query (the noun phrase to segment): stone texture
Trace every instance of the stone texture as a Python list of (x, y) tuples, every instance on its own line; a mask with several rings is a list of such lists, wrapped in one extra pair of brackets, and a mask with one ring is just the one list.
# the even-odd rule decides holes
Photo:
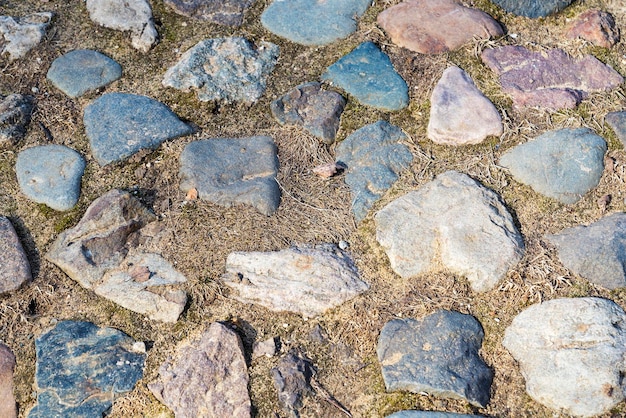
[(378, 342), (377, 353), (386, 387), (388, 391), (406, 390), (415, 393), (424, 392), (446, 398), (463, 399), (478, 407), (485, 407), (489, 401), (493, 373), (478, 355), (484, 335), (481, 325), (474, 317), (456, 312), (440, 310), (420, 320), (410, 319), (398, 319), (387, 322), (381, 331)]
[(546, 132), (533, 140), (515, 147), (504, 153), (500, 159), (500, 165), (509, 169), (513, 177), (518, 181), (532, 187), (535, 191), (566, 204), (572, 204), (581, 199), (584, 194), (596, 187), (600, 180), (604, 167), (604, 155), (607, 149), (606, 142), (592, 131), (586, 128), (564, 129)]
[(167, 70), (161, 83), (166, 87), (170, 87), (187, 92), (196, 89), (199, 101), (223, 100), (227, 102), (240, 101), (249, 104), (256, 102), (265, 92), (267, 79), (276, 64), (280, 50), (277, 45), (267, 42), (260, 42), (256, 47), (246, 39), (236, 37), (203, 40), (184, 53), (176, 64)]
[(32, 280), (30, 265), (20, 241), (10, 220), (4, 216), (0, 216), (0, 294), (16, 290), (22, 286), (23, 284)]
[(328, 145), (333, 143), (340, 124), (340, 116), (344, 109), (346, 101), (338, 92), (321, 90), (321, 83), (312, 82), (299, 85), (280, 98), (272, 102), (270, 107), (273, 115), (282, 125), (299, 125), (316, 137)]
[(625, 368), (624, 357), (626, 350), (625, 312), (610, 299), (588, 298), (558, 299), (533, 305), (520, 313), (506, 330), (503, 345), (520, 364), (521, 371), (526, 380), (526, 391), (537, 402), (565, 414), (587, 417), (607, 412), (624, 399), (625, 386), (623, 379)]
[(400, 171), (408, 167), (413, 157), (407, 146), (399, 143), (407, 138), (399, 127), (392, 125), (384, 121), (379, 121), (373, 124), (367, 125), (351, 134), (336, 147), (336, 158), (338, 163), (346, 168), (345, 182), (350, 187), (352, 196), (352, 209), (357, 221), (363, 220), (372, 206), (397, 180)]
[(248, 372), (241, 341), (238, 335), (223, 324), (216, 322), (210, 325), (198, 338), (180, 344), (176, 351), (176, 359), (170, 357), (159, 367), (159, 378), (148, 386), (157, 399), (172, 409), (177, 418), (218, 417), (231, 417), (242, 418), (251, 416), (251, 403), (248, 391)]
[(11, 94), (7, 96), (0, 95), (0, 144), (15, 144), (24, 137), (27, 127), (30, 122), (34, 106), (34, 100), (32, 96), (26, 96), (19, 94)]
[(17, 413), (16, 404), (13, 391), (13, 374), (16, 363), (14, 354), (11, 352), (10, 348), (0, 342), (0, 417), (7, 418), (17, 418)]
[(255, 0), (164, 0), (164, 3), (169, 6), (176, 12), (182, 15), (200, 20), (228, 26), (238, 27), (242, 24), (244, 13), (248, 7), (252, 5)]
[(72, 98), (78, 97), (88, 92), (103, 87), (120, 78), (122, 74), (122, 68), (117, 62), (102, 54), (96, 51), (90, 50), (74, 50), (54, 60), (47, 74), (47, 78), (51, 81), (53, 85)]
[(402, 277), (408, 278), (435, 268), (443, 267), (468, 279), (473, 290), (481, 293), (492, 289), (521, 258), (524, 251), (522, 236), (515, 226), (512, 218), (496, 193), (484, 187), (466, 175), (455, 171), (450, 171), (439, 175), (431, 182), (395, 200), (379, 211), (375, 217), (377, 239), (387, 253), (393, 270)]
[(226, 273), (223, 277), (224, 283), (236, 291), (235, 298), (241, 302), (258, 304), (274, 311), (289, 311), (299, 313), (306, 317), (314, 317), (351, 299), (368, 289), (369, 285), (360, 280), (358, 272), (350, 256), (331, 244), (323, 244), (313, 247), (303, 246), (290, 248), (274, 252), (234, 252), (229, 255), (226, 262)]
[(615, 133), (617, 137), (622, 143), (626, 149), (626, 111), (621, 111), (619, 112), (612, 112), (606, 115), (605, 120), (608, 125), (612, 128)]
[(254, 359), (261, 357), (272, 357), (276, 355), (277, 349), (276, 338), (273, 337), (263, 341), (258, 341), (253, 344), (253, 348), (252, 357)]
[(504, 132), (500, 114), (492, 103), (482, 93), (475, 85), (467, 73), (458, 67), (450, 67), (444, 71), (441, 78), (435, 87), (431, 96), (431, 107), (428, 128), (428, 137), (434, 142), (449, 145), (455, 145), (477, 144), (481, 142), (488, 136), (500, 136)]
[(546, 17), (547, 16), (556, 13), (571, 4), (573, 0), (491, 0), (497, 5), (501, 7), (508, 12), (521, 16), (532, 18)]
[(519, 107), (531, 107), (536, 106), (555, 110), (565, 108), (574, 108), (591, 92), (607, 91), (618, 87), (623, 81), (622, 76), (617, 72), (591, 55), (586, 55), (581, 58), (573, 58), (561, 49), (552, 49), (545, 52), (534, 52), (520, 46), (503, 46), (491, 49), (485, 49), (481, 55), (483, 62), (493, 71), (499, 75), (503, 91), (512, 97), (514, 106)]
[(480, 10), (466, 7), (455, 0), (406, 0), (385, 10), (378, 15), (377, 22), (387, 33), (394, 44), (412, 51), (427, 54), (434, 54), (454, 50), (475, 39), (487, 39), (504, 35), (502, 27), (492, 17)]
[(329, 44), (346, 37), (356, 30), (356, 19), (362, 15), (371, 4), (371, 0), (274, 0), (261, 15), (261, 22), (266, 29), (275, 34), (296, 43), (309, 46)]
[(595, 9), (590, 9), (579, 15), (567, 31), (566, 36), (571, 39), (581, 38), (595, 45), (602, 47), (609, 48), (615, 45), (620, 40), (620, 33), (617, 27), (613, 16), (607, 12)]
[(0, 16), (0, 33), (2, 36), (0, 39), (0, 54), (9, 54), (10, 61), (24, 57), (30, 50), (41, 42), (52, 19), (53, 14), (49, 12), (41, 12), (35, 13), (22, 17)]
[(64, 321), (58, 323), (54, 328), (38, 337), (35, 342), (37, 358), (35, 377), (37, 389), (37, 405), (28, 413), (28, 418), (65, 417), (100, 417), (111, 407), (116, 396), (131, 391), (138, 380), (142, 378), (145, 359), (145, 345), (143, 352), (138, 352), (135, 341), (120, 331), (110, 328), (100, 328), (90, 322)]
[(322, 75), (322, 79), (328, 81), (341, 88), (353, 96), (362, 104), (387, 111), (393, 111), (405, 108), (409, 101), (407, 84), (395, 70), (388, 56), (383, 52), (372, 42), (364, 42), (348, 54), (329, 67), (326, 72)]
[(146, 54), (157, 41), (158, 36), (153, 19), (150, 5), (147, 0), (86, 0), (86, 6), (91, 20), (100, 25), (115, 30), (131, 32), (132, 46)]
[(315, 369), (310, 361), (298, 352), (291, 351), (280, 359), (276, 367), (271, 369), (271, 374), (274, 381), (274, 385), (278, 393), (278, 399), (279, 403), (285, 412), (291, 417), (298, 418), (299, 416), (298, 410), (302, 407), (302, 400), (304, 396), (309, 396), (315, 394), (311, 385), (311, 380), (316, 373)]
[(218, 138), (191, 142), (184, 148), (180, 158), (180, 188), (185, 192), (196, 188), (199, 198), (227, 207), (236, 204), (246, 204), (252, 206), (265, 215), (270, 216), (276, 211), (280, 203), (280, 189), (276, 180), (278, 165), (277, 150), (272, 138), (265, 136), (257, 136), (248, 138), (235, 139), (229, 138)]
[(464, 418), (479, 417), (476, 415), (472, 415), (452, 413), (438, 412), (422, 411), (408, 410), (393, 413), (385, 418)]
[(192, 128), (178, 119), (176, 115), (165, 105), (148, 97), (123, 93), (109, 93), (100, 97), (85, 108), (84, 115), (84, 123), (86, 132), (94, 158), (102, 166), (114, 162), (120, 161), (143, 149), (155, 149), (164, 141), (181, 136), (187, 135), (193, 132)]
[(81, 181), (85, 166), (85, 162), (82, 156), (74, 150), (62, 145), (42, 145), (23, 150), (18, 154), (15, 169), (19, 186), (22, 193), (35, 202), (45, 204), (51, 208), (60, 211), (66, 211), (72, 209), (78, 201), (80, 195)]

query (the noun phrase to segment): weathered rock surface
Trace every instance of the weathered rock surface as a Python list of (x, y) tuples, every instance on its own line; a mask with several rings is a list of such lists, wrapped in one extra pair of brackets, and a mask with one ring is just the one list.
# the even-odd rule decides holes
[(164, 3), (169, 6), (176, 12), (182, 15), (193, 18), (218, 24), (237, 27), (242, 24), (244, 13), (248, 7), (252, 5), (255, 0), (164, 0)]
[(625, 328), (626, 314), (619, 306), (610, 300), (586, 297), (587, 298), (556, 299), (531, 306), (520, 313), (506, 330), (503, 344), (518, 362), (526, 381), (526, 391), (535, 401), (563, 413), (587, 417), (607, 412), (624, 399), (624, 387), (623, 376), (626, 368), (623, 360), (626, 353), (626, 332)]
[(143, 149), (155, 149), (164, 141), (192, 133), (192, 128), (183, 122), (165, 105), (155, 100), (144, 96), (122, 93), (109, 93), (101, 96), (85, 108), (84, 115), (84, 123), (86, 132), (94, 158), (102, 166), (114, 162), (120, 161)]
[(387, 416), (387, 418), (464, 418), (479, 417), (476, 415), (472, 415), (452, 413), (438, 412), (422, 411), (408, 410), (400, 411)]
[(481, 142), (488, 136), (499, 136), (504, 132), (500, 114), (492, 103), (482, 93), (475, 85), (467, 73), (458, 67), (450, 67), (444, 71), (441, 78), (435, 87), (431, 96), (431, 107), (428, 128), (428, 137), (434, 142), (449, 145), (457, 145), (476, 144)]
[(596, 9), (590, 9), (578, 16), (567, 32), (566, 36), (571, 39), (581, 38), (595, 45), (607, 48), (614, 46), (620, 40), (620, 33), (616, 25), (614, 18), (610, 13)]
[(273, 357), (277, 351), (277, 347), (276, 338), (273, 337), (263, 341), (258, 341), (253, 344), (253, 348), (252, 359), (255, 359), (261, 357)]
[(311, 362), (299, 353), (291, 351), (279, 360), (278, 364), (275, 368), (271, 369), (271, 373), (278, 396), (279, 403), (289, 416), (297, 418), (299, 415), (298, 411), (302, 406), (302, 400), (304, 396), (309, 396), (315, 394), (311, 385), (311, 380), (316, 372), (314, 367)]
[(132, 46), (137, 49), (145, 53), (149, 51), (153, 45), (157, 42), (158, 36), (153, 19), (150, 5), (147, 0), (86, 0), (86, 6), (91, 20), (100, 25), (115, 30), (131, 32)]
[(251, 403), (248, 391), (248, 372), (241, 341), (238, 335), (223, 324), (216, 322), (210, 325), (199, 337), (181, 344), (176, 351), (176, 358), (169, 358), (160, 366), (158, 379), (147, 386), (158, 399), (172, 410), (177, 418), (218, 417), (231, 417), (242, 418), (251, 416)]
[(245, 38), (235, 37), (203, 40), (184, 53), (176, 64), (167, 70), (161, 83), (166, 87), (170, 87), (187, 92), (196, 89), (199, 101), (223, 100), (227, 102), (239, 101), (250, 104), (256, 102), (265, 92), (267, 78), (276, 64), (279, 53), (279, 49), (277, 45), (267, 42), (260, 42), (256, 47)]
[(226, 273), (223, 277), (225, 284), (236, 291), (235, 299), (245, 303), (255, 303), (274, 311), (289, 311), (299, 313), (306, 317), (316, 317), (369, 289), (369, 285), (360, 280), (358, 272), (351, 258), (341, 250), (331, 244), (322, 244), (314, 247), (303, 246), (290, 248), (274, 252), (234, 252), (229, 255), (226, 262)]
[(220, 138), (190, 142), (184, 149), (180, 158), (180, 188), (185, 192), (196, 188), (199, 198), (224, 206), (243, 203), (252, 206), (262, 213), (268, 216), (276, 211), (280, 203), (281, 192), (276, 179), (278, 167), (277, 149), (272, 139), (266, 135), (240, 139)]
[(530, 107), (537, 106), (550, 109), (573, 108), (591, 92), (607, 91), (618, 87), (623, 81), (623, 77), (617, 72), (591, 55), (586, 55), (581, 58), (573, 58), (561, 49), (552, 49), (545, 52), (534, 52), (520, 46), (502, 46), (491, 49), (485, 49), (481, 55), (483, 62), (493, 71), (499, 75), (503, 91), (512, 97), (514, 106), (521, 107)]
[(489, 401), (493, 373), (478, 355), (485, 334), (480, 324), (474, 317), (456, 312), (440, 310), (420, 320), (410, 319), (398, 319), (387, 322), (381, 331), (378, 343), (377, 353), (382, 369), (383, 378), (388, 391), (405, 390), (415, 393), (425, 392), (441, 397), (463, 399), (476, 406), (485, 407)]
[(406, 0), (385, 10), (377, 16), (377, 22), (387, 33), (395, 44), (413, 51), (425, 54), (434, 54), (454, 50), (475, 39), (487, 39), (500, 36), (504, 34), (502, 27), (492, 17), (480, 10), (466, 7), (455, 0)]
[(20, 241), (13, 226), (8, 218), (0, 215), (0, 294), (16, 290), (22, 286), (23, 284), (32, 280), (30, 265)]
[(619, 112), (612, 112), (606, 115), (605, 120), (607, 123), (613, 130), (626, 149), (626, 111), (621, 111)]
[(596, 187), (600, 180), (604, 167), (604, 155), (607, 149), (606, 141), (586, 127), (577, 129), (562, 129), (545, 133), (531, 141), (517, 146), (507, 151), (500, 159), (500, 165), (509, 169), (515, 179), (531, 187), (537, 192), (566, 204), (572, 204), (580, 200), (585, 193)]
[(34, 106), (34, 100), (32, 96), (26, 96), (19, 94), (11, 94), (7, 96), (0, 95), (0, 144), (15, 144), (24, 137), (27, 127), (30, 122), (32, 113)]
[(330, 66), (321, 78), (327, 80), (354, 96), (360, 103), (387, 111), (399, 110), (407, 106), (409, 101), (407, 84), (395, 70), (388, 56), (383, 52), (373, 42), (365, 42)]
[(80, 194), (81, 179), (85, 168), (85, 162), (82, 156), (74, 150), (62, 145), (42, 145), (23, 150), (18, 154), (15, 169), (19, 186), (22, 193), (35, 202), (45, 204), (53, 209), (60, 211), (70, 210), (78, 201)]
[(407, 146), (403, 145), (401, 141), (407, 138), (400, 128), (385, 121), (379, 121), (373, 124), (367, 125), (351, 134), (336, 147), (336, 158), (339, 164), (346, 167), (345, 183), (350, 187), (353, 200), (352, 209), (356, 218), (359, 222), (365, 217), (372, 206), (393, 184), (398, 178), (399, 173), (410, 165), (413, 157)]
[(321, 89), (321, 83), (312, 82), (299, 85), (285, 95), (271, 103), (271, 110), (274, 117), (283, 125), (299, 125), (316, 137), (320, 138), (325, 144), (333, 144), (340, 123), (340, 116), (346, 104), (345, 98), (338, 93)]
[(556, 13), (571, 4), (573, 0), (491, 0), (496, 4), (508, 12), (521, 16), (532, 18), (546, 17), (547, 16)]
[(309, 46), (314, 45), (326, 45), (348, 36), (356, 30), (356, 19), (362, 15), (371, 4), (371, 0), (274, 0), (261, 15), (261, 22), (266, 29), (275, 34), (296, 43)]
[(34, 13), (23, 17), (0, 16), (0, 33), (2, 36), (0, 39), (0, 54), (8, 53), (11, 60), (22, 58), (30, 50), (41, 42), (52, 19), (53, 14), (49, 12)]
[(116, 396), (131, 391), (138, 380), (142, 378), (145, 359), (145, 345), (143, 352), (139, 351), (134, 340), (120, 331), (110, 328), (100, 328), (90, 322), (64, 321), (58, 323), (54, 328), (38, 337), (35, 342), (37, 358), (35, 377), (37, 389), (37, 405), (28, 413), (28, 418), (67, 417), (100, 417), (111, 407)]
[(0, 342), (0, 417), (7, 418), (17, 418), (17, 413), (16, 404), (13, 391), (13, 374), (16, 363), (14, 354), (11, 352), (10, 348)]
[(90, 50), (74, 50), (54, 60), (47, 74), (47, 78), (51, 81), (53, 85), (69, 96), (74, 98), (82, 95), (90, 91), (103, 87), (120, 78), (122, 74), (122, 68), (117, 62), (106, 56), (96, 51)]

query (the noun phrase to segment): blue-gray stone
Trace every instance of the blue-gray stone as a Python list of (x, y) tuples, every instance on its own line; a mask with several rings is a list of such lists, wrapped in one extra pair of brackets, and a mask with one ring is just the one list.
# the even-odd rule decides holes
[(122, 74), (122, 68), (117, 62), (106, 56), (96, 51), (90, 50), (74, 50), (54, 60), (47, 74), (47, 78), (51, 81), (53, 85), (72, 98), (78, 97), (90, 91), (103, 87), (120, 78)]
[(491, 0), (497, 5), (501, 7), (508, 12), (521, 16), (533, 18), (545, 17), (558, 12), (571, 4), (574, 0)]
[(626, 111), (621, 111), (619, 112), (612, 112), (606, 115), (605, 119), (607, 123), (613, 130), (618, 138), (626, 149)]
[(322, 75), (322, 79), (327, 80), (354, 96), (360, 103), (383, 110), (390, 111), (400, 110), (408, 105), (409, 101), (407, 84), (404, 80), (395, 70), (388, 56), (383, 52), (372, 42), (364, 42), (348, 54), (329, 67), (326, 72)]
[(345, 183), (350, 187), (353, 198), (352, 205), (353, 212), (358, 222), (364, 218), (371, 207), (393, 184), (397, 180), (399, 172), (412, 162), (413, 157), (408, 147), (400, 143), (406, 136), (399, 127), (392, 125), (385, 121), (379, 121), (373, 124), (366, 125), (349, 136), (336, 147), (336, 158), (339, 163), (346, 167)]
[(406, 390), (414, 393), (425, 392), (438, 396), (465, 400), (478, 407), (485, 407), (489, 401), (491, 383), (494, 374), (478, 355), (484, 335), (481, 325), (474, 317), (452, 311), (440, 310), (420, 320), (410, 319), (396, 319), (385, 324), (378, 340), (377, 353), (386, 387), (388, 391)]
[(413, 410), (407, 410), (403, 411), (400, 411), (387, 416), (387, 418), (464, 418), (479, 417), (476, 415), (472, 415), (452, 413), (442, 412), (419, 411)]
[(515, 179), (531, 187), (537, 192), (566, 204), (572, 204), (580, 200), (585, 193), (596, 187), (600, 180), (604, 167), (604, 155), (607, 149), (606, 141), (591, 130), (586, 128), (564, 129), (548, 132), (529, 142), (516, 146), (505, 153), (500, 159), (500, 165), (508, 168)]
[(261, 22), (266, 29), (275, 34), (296, 43), (309, 46), (314, 45), (325, 45), (346, 37), (356, 30), (356, 19), (362, 15), (371, 4), (371, 0), (274, 0), (261, 16)]
[(34, 98), (31, 96), (26, 96), (19, 94), (11, 94), (7, 96), (0, 95), (0, 144), (7, 143), (14, 145), (23, 138), (26, 133), (28, 124), (30, 123), (31, 117), (34, 107)]
[(187, 145), (181, 154), (180, 161), (180, 188), (186, 192), (195, 188), (199, 198), (224, 206), (242, 203), (253, 206), (260, 212), (269, 216), (276, 211), (280, 203), (281, 194), (276, 178), (279, 164), (277, 156), (277, 149), (272, 138), (264, 136), (236, 139), (222, 138), (194, 141)]
[(54, 328), (36, 339), (35, 344), (37, 359), (35, 376), (37, 388), (37, 404), (29, 413), (28, 418), (41, 418), (60, 417), (67, 418), (100, 417), (111, 407), (116, 395), (131, 391), (138, 380), (142, 378), (145, 359), (145, 347), (141, 348), (133, 339), (120, 331), (110, 328), (100, 328), (90, 322), (70, 321), (58, 322)]
[(155, 100), (144, 96), (122, 93), (110, 93), (102, 96), (86, 107), (84, 113), (84, 123), (87, 136), (90, 142), (92, 153), (97, 162), (103, 166), (110, 163), (122, 160), (143, 149), (155, 149), (166, 140), (192, 133), (192, 128), (183, 122), (165, 105)]
[(38, 203), (43, 203), (58, 211), (65, 211), (74, 207), (80, 195), (81, 180), (85, 167), (85, 161), (79, 153), (63, 145), (41, 145), (23, 150), (18, 155), (15, 168), (20, 189), (28, 198)]

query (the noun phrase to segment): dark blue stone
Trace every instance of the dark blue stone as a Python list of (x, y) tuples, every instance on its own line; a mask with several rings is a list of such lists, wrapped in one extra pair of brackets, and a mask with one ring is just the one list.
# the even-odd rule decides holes
[(74, 50), (54, 60), (47, 74), (47, 78), (51, 81), (53, 85), (71, 97), (78, 97), (88, 92), (107, 85), (121, 77), (122, 73), (122, 68), (117, 62), (102, 54), (96, 51), (90, 50)]
[(532, 18), (546, 17), (563, 9), (573, 2), (573, 0), (491, 0), (497, 5), (501, 7), (508, 12), (521, 16)]

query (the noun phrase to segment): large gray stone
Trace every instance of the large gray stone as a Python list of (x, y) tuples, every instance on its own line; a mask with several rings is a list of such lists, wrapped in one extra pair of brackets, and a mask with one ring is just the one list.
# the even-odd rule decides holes
[(23, 284), (32, 280), (30, 265), (20, 241), (13, 226), (8, 218), (0, 215), (0, 294), (16, 290), (22, 286)]
[(441, 266), (468, 279), (473, 291), (482, 292), (492, 289), (521, 258), (524, 251), (523, 239), (516, 227), (511, 216), (496, 193), (484, 187), (466, 175), (455, 171), (450, 171), (439, 175), (431, 182), (395, 200), (379, 211), (375, 217), (377, 239), (387, 253), (393, 270), (402, 277), (408, 278)]
[(534, 18), (544, 17), (558, 12), (566, 7), (574, 1), (572, 0), (491, 0), (496, 4), (508, 12), (525, 17)]
[(194, 18), (199, 20), (206, 21), (223, 25), (238, 27), (242, 24), (244, 13), (248, 7), (252, 5), (255, 0), (164, 0), (164, 3), (169, 6), (176, 12), (182, 15)]
[(19, 94), (11, 94), (7, 96), (0, 95), (0, 144), (15, 144), (24, 137), (27, 127), (30, 122), (34, 106), (34, 101), (32, 96), (26, 96)]
[(520, 365), (522, 373), (526, 380), (526, 391), (536, 401), (559, 412), (579, 416), (588, 417), (608, 412), (624, 399), (626, 387), (623, 377), (626, 370), (624, 359), (626, 352), (626, 315), (620, 306), (609, 300), (597, 298), (573, 298), (552, 300), (531, 306), (520, 313), (506, 330), (503, 343)]
[(251, 403), (248, 391), (248, 373), (241, 340), (237, 334), (221, 323), (214, 322), (199, 337), (178, 345), (174, 359), (170, 357), (159, 367), (159, 378), (148, 386), (157, 399), (172, 409), (177, 418), (222, 417), (249, 418), (251, 414)]
[(531, 187), (537, 192), (566, 204), (572, 204), (581, 199), (584, 194), (596, 187), (600, 180), (604, 167), (604, 155), (607, 149), (606, 142), (587, 127), (578, 129), (564, 129), (548, 132), (541, 135), (533, 140), (510, 149), (501, 157), (499, 162), (501, 166), (508, 168), (515, 179)]
[(626, 111), (621, 111), (617, 112), (612, 112), (606, 115), (605, 120), (608, 125), (612, 128), (615, 133), (617, 137), (622, 143), (625, 149), (626, 147)]
[(13, 391), (14, 387), (13, 382), (13, 374), (16, 363), (14, 354), (13, 354), (8, 346), (0, 342), (0, 417), (7, 418), (17, 418), (17, 409)]
[(281, 357), (276, 367), (271, 369), (271, 373), (278, 396), (279, 403), (285, 412), (292, 418), (299, 418), (299, 410), (302, 406), (303, 397), (315, 394), (311, 385), (311, 380), (314, 376), (316, 371), (312, 363), (300, 353), (294, 350)]
[(47, 27), (50, 25), (53, 15), (51, 12), (34, 13), (23, 17), (0, 16), (0, 54), (8, 53), (11, 61), (25, 56), (27, 52), (40, 43), (45, 35)]
[(420, 320), (410, 319), (397, 319), (386, 323), (381, 332), (378, 342), (377, 353), (382, 369), (383, 378), (388, 391), (406, 390), (415, 393), (426, 392), (440, 397), (462, 399), (478, 407), (485, 407), (489, 401), (493, 373), (478, 355), (484, 335), (481, 325), (474, 317), (451, 311), (440, 310)]

